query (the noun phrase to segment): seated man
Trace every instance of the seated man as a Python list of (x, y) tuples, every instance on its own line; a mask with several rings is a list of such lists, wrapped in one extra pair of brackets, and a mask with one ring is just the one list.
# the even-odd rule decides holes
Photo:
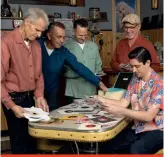
[[(115, 100), (103, 98), (99, 96), (95, 96), (105, 105), (104, 109), (108, 112), (112, 114), (122, 115), (132, 119), (134, 123), (134, 127), (128, 127), (117, 136), (104, 146), (103, 147), (103, 153), (119, 153), (123, 150), (129, 150), (123, 153), (138, 154), (155, 154), (158, 150), (163, 148), (163, 79), (150, 67), (152, 59), (150, 54), (148, 50), (142, 47), (138, 47), (131, 51), (128, 56), (129, 61), (135, 75), (134, 75), (125, 95), (121, 100)], [(127, 108), (131, 102), (132, 110)]]

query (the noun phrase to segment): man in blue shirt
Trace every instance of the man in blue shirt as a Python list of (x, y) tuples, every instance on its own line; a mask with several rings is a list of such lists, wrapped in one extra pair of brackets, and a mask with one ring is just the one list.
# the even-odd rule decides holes
[(63, 45), (65, 37), (65, 27), (62, 23), (58, 22), (54, 22), (49, 25), (47, 32), (47, 38), (46, 40), (40, 39), (39, 42), (41, 46), (42, 52), (42, 68), (45, 86), (45, 97), (49, 106), (49, 110), (51, 111), (59, 107), (58, 100), (59, 102), (59, 98), (57, 98), (57, 95), (59, 87), (60, 81), (60, 77), (64, 71), (65, 64), (67, 66), (68, 66), (78, 74), (82, 77), (96, 86), (101, 88), (103, 91), (107, 91), (107, 87), (101, 82), (99, 78), (92, 73), (89, 69), (82, 64), (78, 62), (75, 56), (66, 48)]

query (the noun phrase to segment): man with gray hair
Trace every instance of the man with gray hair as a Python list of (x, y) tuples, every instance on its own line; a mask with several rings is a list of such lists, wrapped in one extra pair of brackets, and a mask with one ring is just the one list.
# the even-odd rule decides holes
[(23, 23), (21, 26), (3, 36), (1, 43), (2, 56), (1, 65), (1, 99), (2, 105), (7, 121), (11, 145), (12, 154), (31, 154), (36, 153), (36, 148), (34, 139), (28, 134), (28, 120), (24, 118), (24, 108), (29, 108), (35, 105), (34, 96), (36, 99), (36, 107), (42, 108), (45, 111), (50, 111), (45, 100), (43, 97), (44, 88), (44, 84), (42, 72), (41, 53), (41, 49), (39, 43), (35, 39), (41, 36), (41, 34), (46, 28), (49, 23), (47, 15), (44, 11), (38, 8), (30, 8), (25, 16)]
[(140, 18), (138, 15), (134, 14), (129, 14), (125, 16), (122, 21), (123, 25), (123, 29), (125, 34), (125, 38), (119, 41), (117, 45), (116, 44), (116, 48), (111, 60), (111, 63), (110, 63), (113, 70), (122, 71), (131, 71), (131, 69), (128, 65), (129, 60), (128, 57), (129, 52), (136, 48), (137, 47), (141, 46), (149, 50), (150, 54), (151, 54), (152, 60), (151, 66), (157, 73), (160, 69), (160, 64), (159, 59), (155, 50), (152, 43), (142, 36), (140, 34), (141, 23)]

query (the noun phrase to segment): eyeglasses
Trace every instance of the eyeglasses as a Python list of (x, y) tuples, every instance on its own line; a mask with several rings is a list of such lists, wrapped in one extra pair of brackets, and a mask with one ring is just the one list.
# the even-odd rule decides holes
[(124, 26), (123, 28), (125, 31), (129, 29), (131, 30), (135, 29), (138, 25), (137, 23), (137, 25), (129, 27), (128, 26)]

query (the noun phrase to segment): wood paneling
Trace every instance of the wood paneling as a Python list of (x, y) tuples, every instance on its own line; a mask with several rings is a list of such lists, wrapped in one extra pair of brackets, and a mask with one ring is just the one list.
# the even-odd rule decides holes
[(157, 41), (161, 42), (163, 45), (163, 28), (159, 28), (161, 29), (156, 29), (146, 30), (142, 30), (141, 33), (143, 35), (145, 35), (149, 37), (149, 39), (153, 44)]
[(0, 111), (1, 109), (0, 113), (1, 111), (1, 131), (9, 130), (8, 129), (6, 119), (1, 105)]
[[(102, 35), (102, 37), (101, 37), (100, 33), (96, 38), (96, 42), (99, 46), (100, 50), (100, 54), (102, 61), (102, 65), (103, 63), (102, 67), (104, 68), (108, 68), (110, 67), (111, 55), (113, 54), (112, 45), (113, 42), (112, 37), (112, 33), (113, 35), (112, 31), (101, 31)], [(101, 38), (103, 39), (103, 44), (102, 48), (100, 48), (99, 41)]]

